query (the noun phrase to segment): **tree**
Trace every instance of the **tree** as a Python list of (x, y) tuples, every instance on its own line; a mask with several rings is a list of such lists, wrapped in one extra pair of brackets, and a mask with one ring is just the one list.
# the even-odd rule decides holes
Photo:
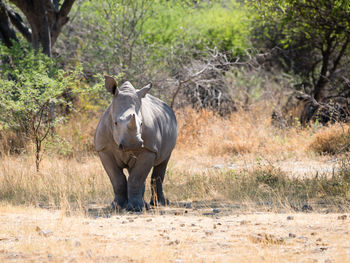
[[(66, 116), (61, 106), (74, 106), (63, 97), (68, 94), (73, 95), (80, 92), (79, 79), (80, 67), (76, 66), (74, 71), (67, 72), (58, 68), (55, 60), (35, 50), (26, 43), (21, 42), (15, 43), (9, 48), (0, 44), (0, 59), (7, 59), (9, 63), (0, 64), (0, 131), (6, 131), (10, 130), (15, 131), (20, 137), (24, 137), (26, 141), (32, 142), (34, 145), (35, 158), (37, 171), (39, 171), (39, 166), (42, 156), (43, 144), (48, 137), (52, 129), (58, 122), (62, 122)], [(58, 107), (50, 107), (54, 102)]]
[[(289, 64), (296, 73), (301, 73), (298, 67), (303, 68), (303, 77), (306, 83), (310, 83), (312, 87), (311, 94), (317, 101), (321, 101), (326, 98), (330, 90), (338, 88), (342, 75), (350, 73), (348, 69), (350, 61), (348, 55), (350, 55), (349, 47), (350, 41), (350, 2), (347, 0), (306, 0), (253, 0), (254, 6), (258, 13), (261, 24), (265, 32), (265, 39), (271, 40), (278, 45), (279, 55), (286, 51), (290, 54), (297, 54), (297, 56), (292, 55), (284, 58), (284, 63)], [(345, 84), (348, 88), (349, 84)]]
[(31, 43), (35, 50), (42, 48), (44, 54), (51, 56), (51, 49), (55, 43), (60, 33), (63, 26), (67, 23), (69, 19), (68, 15), (75, 0), (8, 0), (13, 4), (24, 14), (29, 25), (29, 26), (24, 22), (20, 14), (13, 9), (10, 5), (5, 3), (5, 1), (0, 0), (0, 38), (7, 47), (11, 46), (13, 41), (18, 41), (18, 39), (13, 28), (14, 26), (30, 44)]

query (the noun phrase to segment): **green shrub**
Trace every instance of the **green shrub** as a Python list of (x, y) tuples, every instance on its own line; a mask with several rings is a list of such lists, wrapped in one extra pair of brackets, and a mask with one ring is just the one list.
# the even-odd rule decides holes
[(64, 119), (65, 115), (64, 107), (71, 106), (72, 101), (66, 97), (72, 97), (79, 89), (78, 82), (79, 66), (73, 71), (68, 72), (60, 69), (55, 60), (39, 52), (34, 51), (31, 47), (26, 44), (21, 43), (15, 44), (10, 49), (0, 44), (0, 61), (2, 61), (0, 75), (0, 130), (8, 130), (17, 131), (19, 136), (23, 136), (35, 144), (36, 164), (38, 170), (41, 158), (42, 144), (56, 124)]

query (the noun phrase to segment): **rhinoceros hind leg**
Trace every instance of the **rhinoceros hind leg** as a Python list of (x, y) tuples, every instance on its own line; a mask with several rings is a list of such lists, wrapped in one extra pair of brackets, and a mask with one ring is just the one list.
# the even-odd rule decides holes
[(156, 206), (160, 205), (165, 206), (170, 204), (168, 203), (170, 203), (168, 199), (165, 199), (163, 191), (163, 187), (162, 187), (166, 170), (167, 165), (170, 157), (169, 157), (159, 165), (154, 167), (151, 178), (151, 189), (152, 195), (150, 203), (152, 206)]

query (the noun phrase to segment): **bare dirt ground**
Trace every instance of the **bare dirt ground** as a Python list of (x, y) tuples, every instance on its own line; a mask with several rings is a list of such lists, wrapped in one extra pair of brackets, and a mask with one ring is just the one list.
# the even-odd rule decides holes
[(116, 214), (99, 208), (92, 208), (84, 215), (70, 214), (65, 211), (0, 205), (0, 262), (177, 262), (333, 262), (350, 262), (350, 214), (291, 213), (253, 212), (242, 212), (233, 208), (229, 209), (197, 207), (187, 203), (163, 209), (153, 209), (141, 214), (127, 213)]

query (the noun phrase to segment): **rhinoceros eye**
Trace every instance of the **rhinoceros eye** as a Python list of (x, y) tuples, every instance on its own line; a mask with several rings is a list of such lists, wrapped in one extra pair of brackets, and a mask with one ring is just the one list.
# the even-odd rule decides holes
[(116, 127), (117, 126), (117, 122), (115, 122)]

